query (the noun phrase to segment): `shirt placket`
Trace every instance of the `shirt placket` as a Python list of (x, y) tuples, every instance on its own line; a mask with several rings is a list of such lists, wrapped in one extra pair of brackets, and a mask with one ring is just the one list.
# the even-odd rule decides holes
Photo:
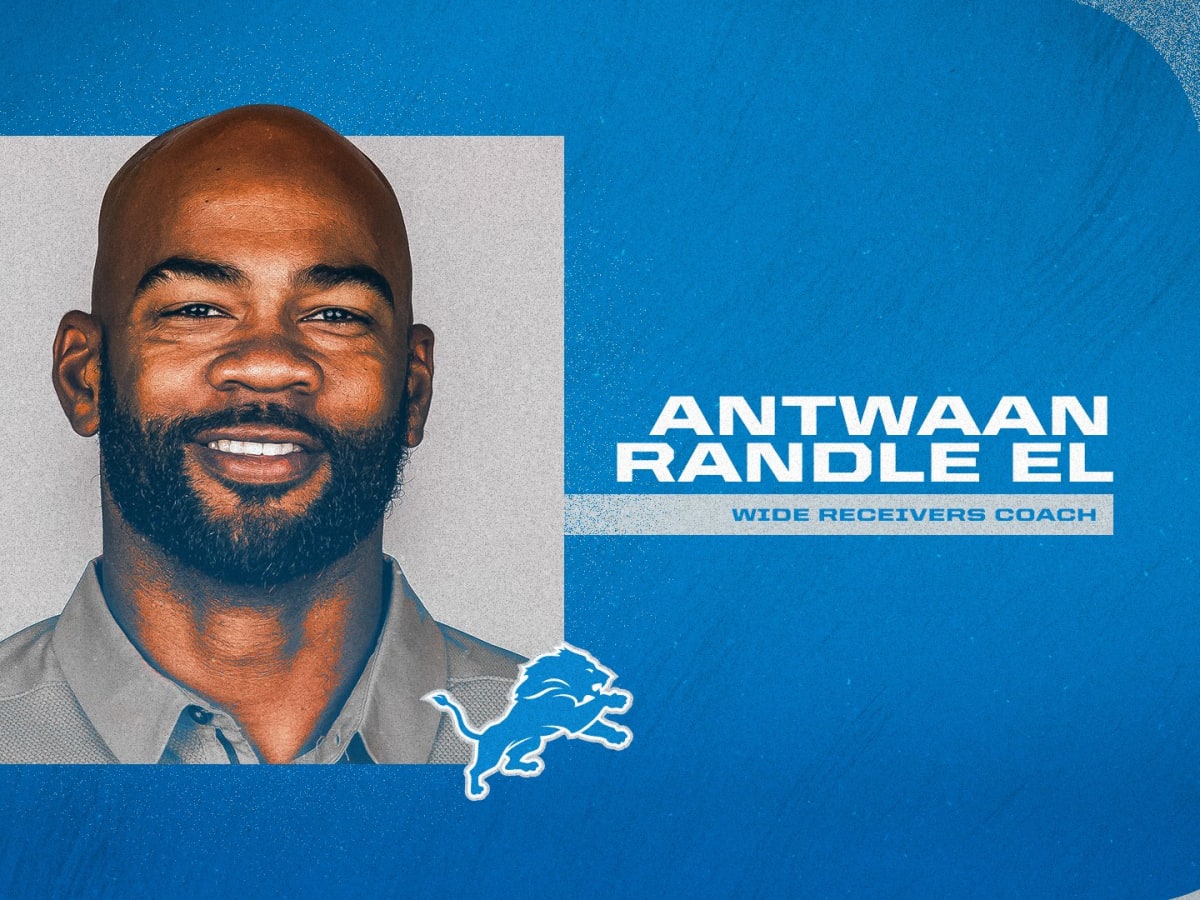
[(226, 712), (201, 709), (210, 720), (208, 726), (213, 729), (214, 737), (228, 756), (228, 761), (233, 764), (256, 764), (260, 762), (258, 756), (233, 719)]
[(212, 709), (198, 703), (193, 703), (185, 707), (181, 713), (178, 725), (167, 748), (167, 753), (184, 762), (239, 764), (252, 764), (260, 762), (257, 755), (248, 741), (231, 717), (223, 711)]

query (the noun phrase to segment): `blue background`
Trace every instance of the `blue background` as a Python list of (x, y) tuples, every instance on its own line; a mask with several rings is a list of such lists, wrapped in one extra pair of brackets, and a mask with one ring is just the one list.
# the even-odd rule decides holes
[(551, 744), (540, 779), (494, 779), (486, 802), (466, 802), (458, 769), (435, 767), (356, 771), (9, 768), (0, 772), (0, 888), (116, 893), (131, 882), (152, 893), (550, 893), (611, 896), (615, 891), (806, 896), (1170, 896), (1200, 887), (1198, 750), (1195, 418), (1200, 135), (1174, 75), (1144, 40), (1101, 13), (1070, 3), (825, 2), (700, 10), (693, 4), (570, 6), (335, 4), (304, 15), (285, 3), (197, 8), (133, 2), (10, 12), (0, 40), (0, 132), (12, 134), (152, 133), (231, 104), (268, 101), (303, 106), (348, 134), (565, 134), (567, 492), (611, 492), (614, 442), (643, 439), (667, 394), (962, 394), (985, 406), (1001, 394), (1109, 394), (1112, 414), (1102, 462), (1117, 473), (1113, 538), (567, 538), (567, 637), (616, 669), (635, 696), (633, 746), (619, 754), (576, 741)]

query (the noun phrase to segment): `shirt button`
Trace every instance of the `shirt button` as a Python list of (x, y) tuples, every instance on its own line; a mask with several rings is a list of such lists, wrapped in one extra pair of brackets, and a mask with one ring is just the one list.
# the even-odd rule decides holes
[(207, 725), (212, 721), (213, 715), (207, 711), (198, 706), (193, 705), (187, 708), (187, 713), (197, 724)]

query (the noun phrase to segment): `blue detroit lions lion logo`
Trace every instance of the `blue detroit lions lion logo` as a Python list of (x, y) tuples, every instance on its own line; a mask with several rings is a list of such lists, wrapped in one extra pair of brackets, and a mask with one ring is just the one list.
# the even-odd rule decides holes
[(426, 695), (423, 699), (451, 713), (457, 732), (475, 747), (471, 764), (464, 770), (467, 798), (480, 801), (489, 793), (488, 777), (496, 773), (534, 778), (544, 770), (543, 751), (550, 741), (563, 737), (599, 743), (613, 750), (625, 749), (633, 739), (629, 728), (609, 721), (607, 715), (624, 713), (632, 706), (632, 693), (612, 686), (617, 676), (585, 651), (566, 644), (525, 663), (511, 693), (510, 704), (502, 716), (475, 732), (466, 720), (463, 710), (449, 694), (440, 691)]

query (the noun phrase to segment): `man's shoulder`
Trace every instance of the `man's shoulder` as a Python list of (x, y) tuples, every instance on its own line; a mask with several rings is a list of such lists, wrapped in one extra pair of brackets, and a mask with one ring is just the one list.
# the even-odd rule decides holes
[(0, 700), (13, 697), (37, 688), (49, 682), (63, 682), (65, 679), (53, 650), (52, 639), (59, 617), (55, 616), (29, 626), (0, 642)]
[(521, 665), (527, 660), (523, 656), (489, 643), (460, 630), (438, 623), (446, 644), (448, 671), (448, 679), (453, 682), (475, 679), (500, 679), (510, 684), (516, 679)]
[(30, 626), (0, 642), (0, 763), (95, 763), (116, 761), (89, 722), (64, 674), (54, 650), (53, 638), (59, 617), (54, 617)]
[(481, 640), (461, 631), (442, 625), (447, 654), (447, 688), (470, 713), (474, 722), (490, 721), (502, 715), (509, 705), (512, 689), (520, 674), (520, 667), (526, 660), (521, 656)]
[(521, 656), (439, 621), (428, 611), (407, 580), (398, 563), (389, 557), (384, 557), (395, 580), (393, 589), (407, 601), (397, 605), (398, 615), (390, 616), (396, 629), (411, 629), (411, 635), (421, 635), (418, 641), (431, 651), (437, 646), (435, 656), (440, 662), (441, 648), (445, 651), (445, 687), (453, 691), (459, 686), (475, 683), (501, 685), (506, 699), (508, 690), (519, 675), (520, 667), (526, 660)]
[[(446, 648), (446, 688), (471, 722), (481, 726), (503, 716), (511, 701), (513, 686), (519, 677), (524, 657), (481, 640), (460, 630), (439, 624)], [(443, 716), (428, 762), (461, 764), (470, 762), (471, 749), (454, 728), (449, 716)]]

